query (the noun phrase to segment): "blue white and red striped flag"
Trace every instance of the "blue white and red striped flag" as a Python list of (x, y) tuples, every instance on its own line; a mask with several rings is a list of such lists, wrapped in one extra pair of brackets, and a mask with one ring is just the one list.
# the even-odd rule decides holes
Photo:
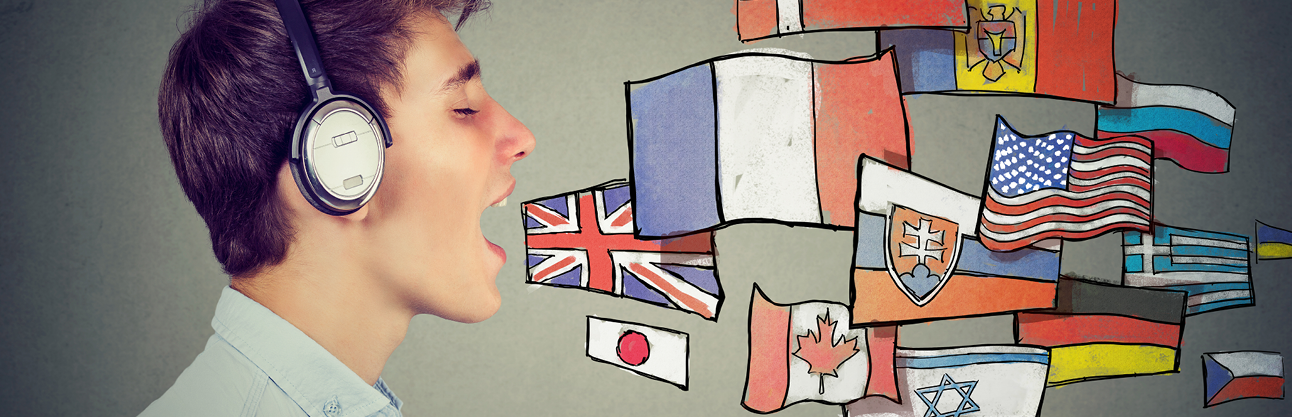
[(625, 180), (616, 180), (584, 190), (533, 200), (523, 204), (523, 215), (526, 231), (528, 281), (536, 284), (580, 288), (696, 313), (714, 321), (723, 297), (715, 266), (711, 232), (665, 240), (640, 240), (635, 238), (630, 187)]
[(1097, 126), (1099, 138), (1135, 134), (1153, 141), (1156, 158), (1171, 160), (1184, 169), (1206, 173), (1227, 173), (1235, 109), (1227, 100), (1212, 91), (1187, 85), (1158, 85), (1139, 83), (1118, 74), (1116, 100), (1112, 106), (1098, 107)]
[(998, 116), (991, 163), (979, 227), (982, 244), (994, 251), (1011, 251), (1048, 238), (1077, 240), (1091, 238), (1119, 229), (1148, 230), (1152, 217), (1151, 204), (1153, 143), (1143, 138), (1128, 136), (1093, 140), (1071, 131), (1058, 131), (1035, 136), (1022, 136)]

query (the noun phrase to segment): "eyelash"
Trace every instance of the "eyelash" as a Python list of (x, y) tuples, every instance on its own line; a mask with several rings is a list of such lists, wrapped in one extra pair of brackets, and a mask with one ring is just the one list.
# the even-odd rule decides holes
[(453, 109), (453, 111), (459, 115), (464, 117), (473, 115), (479, 113), (479, 110), (468, 108), (462, 108), (460, 109)]

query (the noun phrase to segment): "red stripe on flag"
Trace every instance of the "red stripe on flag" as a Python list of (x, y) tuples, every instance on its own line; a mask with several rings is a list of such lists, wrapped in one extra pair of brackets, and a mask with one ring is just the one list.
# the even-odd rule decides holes
[(1064, 230), (1052, 230), (1031, 235), (1012, 241), (998, 241), (985, 236), (981, 236), (982, 243), (990, 250), (999, 252), (1006, 251), (1011, 251), (1026, 247), (1036, 242), (1051, 238), (1062, 238), (1068, 240), (1081, 240), (1101, 235), (1110, 231), (1122, 229), (1146, 232), (1150, 230), (1147, 225), (1128, 222), (1119, 222), (1110, 224), (1085, 232), (1072, 232)]
[(1250, 376), (1236, 378), (1227, 383), (1215, 396), (1207, 401), (1207, 406), (1210, 406), (1233, 400), (1248, 398), (1266, 398), (1283, 399), (1284, 378), (1273, 376)]
[(1045, 346), (1049, 347), (1096, 342), (1108, 342), (1157, 345), (1178, 348), (1181, 331), (1180, 325), (1159, 323), (1129, 317), (1106, 315), (1078, 315), (1031, 313), (1017, 313), (1019, 343)]
[(1124, 142), (1137, 144), (1153, 150), (1154, 145), (1153, 141), (1138, 134), (1114, 133), (1101, 132), (1096, 138), (1089, 138), (1079, 134), (1075, 140), (1075, 144), (1089, 148), (1111, 143)]
[(1081, 199), (1074, 199), (1058, 195), (1054, 195), (1042, 198), (1027, 204), (1019, 205), (1007, 205), (999, 202), (989, 196), (984, 202), (986, 210), (997, 214), (1013, 216), (1027, 214), (1043, 208), (1058, 206), (1081, 208), (1093, 206), (1106, 201), (1117, 200), (1126, 200), (1143, 207), (1150, 207), (1150, 202), (1136, 195), (1124, 192), (1109, 192), (1098, 196)]
[(1068, 214), (1053, 214), (1041, 216), (1021, 223), (1013, 224), (995, 224), (983, 218), (982, 223), (983, 228), (996, 233), (1012, 233), (1022, 231), (1032, 227), (1046, 223), (1053, 222), (1080, 224), (1091, 222), (1107, 217), (1120, 214), (1130, 214), (1148, 221), (1150, 216), (1142, 211), (1129, 207), (1116, 207), (1086, 216), (1080, 216)]
[(1139, 167), (1124, 165), (1118, 165), (1103, 168), (1092, 171), (1084, 171), (1072, 170), (1069, 174), (1071, 177), (1086, 180), (1090, 180), (1099, 178), (1109, 174), (1123, 172), (1132, 172), (1148, 177), (1151, 175), (1147, 169)]
[(551, 226), (565, 225), (569, 223), (565, 218), (552, 214), (542, 209), (536, 208), (534, 204), (526, 204), (525, 208), (528, 215), (544, 222)]
[(695, 312), (706, 318), (713, 318), (714, 314), (707, 304), (685, 293), (669, 282), (640, 264), (633, 263), (628, 265), (628, 269), (640, 278), (647, 280), (662, 293), (673, 298), (685, 308)]
[(576, 261), (575, 258), (571, 256), (567, 256), (562, 260), (558, 262), (554, 265), (535, 274), (533, 278), (535, 282), (541, 282), (546, 281), (550, 274)]
[(1129, 156), (1141, 160), (1147, 164), (1151, 164), (1151, 155), (1140, 150), (1121, 147), (1112, 147), (1085, 154), (1073, 153), (1072, 158), (1074, 162), (1094, 162), (1104, 158), (1115, 156)]
[(789, 385), (790, 308), (776, 305), (767, 300), (760, 290), (755, 286), (750, 306), (749, 323), (749, 360), (744, 405), (755, 411), (766, 413), (783, 408)]
[[(1211, 173), (1222, 173), (1228, 171), (1229, 150), (1214, 147), (1201, 141), (1190, 135), (1171, 130), (1156, 130), (1134, 133), (1152, 141), (1155, 152), (1155, 158), (1173, 161), (1182, 168), (1196, 172)], [(1101, 131), (1097, 133), (1100, 137), (1121, 135), (1125, 133), (1113, 133)]]
[(881, 396), (886, 397), (895, 402), (900, 403), (901, 399), (897, 386), (894, 360), (897, 335), (897, 326), (879, 326), (868, 328), (867, 337), (867, 346), (870, 362), (870, 373), (866, 387), (865, 396)]
[(1085, 192), (1100, 189), (1106, 187), (1122, 185), (1130, 185), (1148, 190), (1151, 185), (1148, 181), (1140, 177), (1122, 177), (1100, 182), (1092, 185), (1069, 185), (1069, 190), (1073, 192)]
[(839, 28), (866, 28), (912, 26), (925, 27), (967, 27), (965, 5), (962, 0), (906, 0), (898, 2), (890, 0), (805, 0), (800, 3), (802, 8), (804, 28), (808, 30), (815, 30)]

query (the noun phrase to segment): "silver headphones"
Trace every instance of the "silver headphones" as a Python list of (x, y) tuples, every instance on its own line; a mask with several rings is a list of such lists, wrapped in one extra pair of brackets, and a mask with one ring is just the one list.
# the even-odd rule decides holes
[(387, 125), (373, 107), (358, 97), (334, 91), (324, 70), (314, 37), (298, 0), (275, 0), (311, 91), (313, 100), (301, 113), (293, 131), (289, 164), (297, 185), (304, 196), (315, 208), (327, 214), (339, 216), (354, 212), (368, 202), (375, 193), (381, 180), (384, 166), (384, 151), (392, 142)]

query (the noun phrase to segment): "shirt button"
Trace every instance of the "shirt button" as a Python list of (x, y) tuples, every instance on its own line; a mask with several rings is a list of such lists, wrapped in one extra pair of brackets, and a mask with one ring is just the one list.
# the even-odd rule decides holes
[(334, 396), (328, 400), (323, 407), (323, 413), (327, 416), (334, 417), (340, 414), (341, 410), (341, 406), (336, 396)]

